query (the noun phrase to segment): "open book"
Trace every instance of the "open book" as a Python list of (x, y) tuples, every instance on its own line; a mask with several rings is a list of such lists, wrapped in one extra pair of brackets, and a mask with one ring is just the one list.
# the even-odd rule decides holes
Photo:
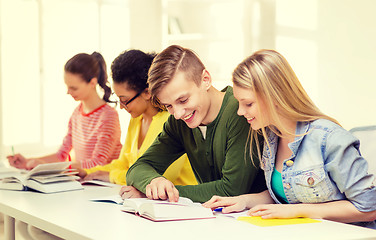
[(195, 219), (214, 218), (213, 211), (209, 208), (205, 208), (199, 203), (193, 203), (189, 198), (179, 197), (179, 201), (177, 203), (160, 200), (152, 200), (145, 198), (141, 198), (125, 199), (123, 202), (123, 206), (121, 210), (126, 212), (133, 213), (139, 216), (149, 219), (153, 221), (165, 221), (182, 220)]
[(6, 167), (0, 166), (0, 179), (6, 178), (7, 177), (11, 177), (17, 174), (19, 174), (26, 171), (25, 169), (25, 171), (12, 167)]
[(50, 193), (66, 191), (74, 190), (83, 189), (82, 185), (76, 180), (80, 177), (73, 175), (78, 172), (74, 172), (70, 169), (67, 169), (71, 163), (69, 162), (57, 162), (53, 163), (40, 164), (30, 171), (25, 173), (15, 173), (13, 176), (4, 178), (0, 182), (0, 189), (19, 190), (27, 190), (28, 188), (33, 189), (40, 192), (46, 193)]

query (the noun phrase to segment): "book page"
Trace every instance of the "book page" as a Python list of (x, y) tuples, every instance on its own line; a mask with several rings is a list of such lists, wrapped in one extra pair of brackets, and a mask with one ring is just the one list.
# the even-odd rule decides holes
[(122, 209), (123, 211), (135, 213), (139, 211), (139, 206), (140, 208), (141, 204), (149, 202), (162, 201), (160, 200), (152, 200), (145, 198), (132, 198), (128, 199), (124, 199), (123, 203), (123, 207)]
[(126, 210), (128, 207), (130, 210), (137, 211), (142, 204), (147, 203), (159, 204), (178, 205), (190, 205), (195, 204), (190, 199), (183, 197), (179, 197), (179, 198), (178, 202), (170, 202), (167, 200), (154, 200), (146, 198), (138, 198), (124, 199), (124, 203), (123, 204)]
[(27, 178), (31, 177), (29, 176), (44, 174), (49, 174), (62, 172), (69, 169), (67, 169), (71, 163), (69, 162), (55, 162), (53, 163), (48, 163), (40, 164), (38, 165), (27, 173)]
[(75, 181), (80, 179), (80, 177), (78, 176), (68, 174), (70, 175), (61, 174), (63, 175), (57, 174), (53, 174), (51, 175), (39, 175), (31, 177), (30, 179), (32, 179), (40, 183), (44, 183), (42, 184), (55, 182), (70, 181)]
[(99, 180), (83, 180), (81, 181), (80, 181), (82, 185), (93, 185), (107, 187), (115, 187), (120, 185), (112, 183)]
[(189, 204), (189, 205), (177, 203), (145, 203), (140, 206), (139, 210), (139, 214), (144, 217), (149, 218), (155, 221), (159, 221), (182, 220), (195, 219), (210, 218), (214, 218), (213, 212), (210, 208), (206, 208), (199, 204)]
[(141, 216), (149, 219), (155, 221), (165, 221), (176, 220), (195, 219), (210, 218), (214, 218), (214, 216), (211, 209), (205, 208), (199, 203), (193, 203), (189, 198), (180, 197), (178, 202), (170, 202), (166, 200), (152, 200), (144, 198), (125, 199), (124, 201), (122, 210), (127, 212), (136, 213)]

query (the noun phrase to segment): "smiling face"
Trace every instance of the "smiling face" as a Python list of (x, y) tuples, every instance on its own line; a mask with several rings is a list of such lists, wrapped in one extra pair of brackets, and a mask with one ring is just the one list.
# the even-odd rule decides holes
[(237, 114), (246, 118), (248, 123), (250, 124), (253, 130), (257, 130), (263, 127), (270, 125), (270, 123), (265, 105), (262, 99), (257, 99), (255, 92), (252, 89), (240, 87), (234, 84), (233, 90), (234, 96), (239, 102), (239, 106)]
[(79, 74), (74, 74), (69, 72), (65, 72), (64, 75), (64, 81), (67, 87), (67, 94), (69, 94), (77, 101), (84, 101), (89, 98), (92, 93), (96, 91), (96, 85), (97, 81), (94, 77), (88, 84)]
[(200, 87), (192, 80), (187, 79), (185, 72), (177, 72), (170, 82), (163, 87), (157, 96), (160, 101), (173, 116), (177, 119), (181, 119), (187, 124), (189, 128), (195, 128), (202, 124), (205, 125), (212, 121), (209, 117), (210, 100), (207, 92), (211, 85), (205, 81), (210, 81), (210, 76), (208, 76), (206, 71), (204, 70)]

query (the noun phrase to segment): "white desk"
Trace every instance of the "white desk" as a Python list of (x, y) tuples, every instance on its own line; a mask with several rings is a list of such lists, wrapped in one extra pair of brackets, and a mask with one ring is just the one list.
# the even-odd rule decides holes
[(127, 213), (121, 212), (116, 204), (92, 202), (88, 199), (117, 194), (118, 188), (88, 186), (81, 190), (62, 193), (44, 194), (33, 192), (0, 190), (0, 212), (4, 213), (7, 217), (5, 233), (8, 239), (14, 239), (14, 219), (18, 219), (52, 233), (63, 238), (76, 240), (85, 239), (98, 239), (102, 240), (113, 239), (161, 239), (165, 240), (172, 239), (176, 240), (217, 239), (233, 240), (242, 238), (247, 239), (286, 239), (290, 240), (297, 239), (328, 239), (332, 240), (357, 239), (376, 239), (376, 230), (369, 229), (327, 221), (319, 223), (265, 227), (260, 227), (228, 218), (221, 218), (201, 220), (194, 220), (167, 222), (153, 222)]

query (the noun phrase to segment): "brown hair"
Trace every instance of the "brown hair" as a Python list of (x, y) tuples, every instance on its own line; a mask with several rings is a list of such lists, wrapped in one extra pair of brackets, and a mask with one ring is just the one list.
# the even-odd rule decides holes
[(191, 79), (199, 86), (201, 82), (201, 78), (202, 72), (205, 68), (204, 64), (201, 61), (198, 57), (192, 50), (176, 45), (171, 45), (164, 50), (155, 57), (149, 70), (148, 77), (149, 90), (153, 103), (158, 105), (159, 103), (157, 96), (160, 92), (164, 86), (168, 84), (178, 71), (180, 72), (184, 72), (187, 79)]
[(105, 60), (101, 54), (97, 52), (94, 52), (90, 55), (85, 53), (81, 53), (77, 54), (67, 61), (64, 67), (64, 70), (73, 74), (79, 74), (88, 84), (91, 80), (91, 79), (96, 77), (99, 85), (104, 91), (103, 100), (107, 102), (113, 102), (109, 100), (111, 93), (111, 89), (108, 85), (108, 78)]

